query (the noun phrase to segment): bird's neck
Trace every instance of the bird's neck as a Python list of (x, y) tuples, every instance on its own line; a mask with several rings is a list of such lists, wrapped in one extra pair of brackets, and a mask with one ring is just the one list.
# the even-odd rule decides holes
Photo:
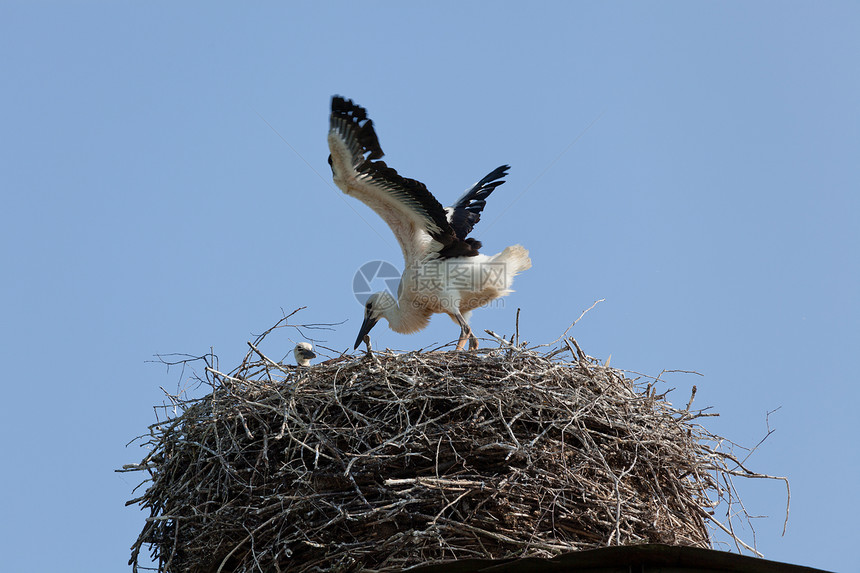
[(396, 332), (406, 334), (418, 331), (426, 327), (429, 321), (430, 315), (427, 311), (420, 306), (413, 304), (409, 301), (401, 300), (387, 308), (383, 315), (388, 320), (391, 330)]

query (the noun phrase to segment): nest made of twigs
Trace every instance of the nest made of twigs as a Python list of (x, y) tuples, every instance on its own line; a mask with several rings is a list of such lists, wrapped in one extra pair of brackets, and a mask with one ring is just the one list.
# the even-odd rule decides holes
[(151, 450), (142, 462), (124, 469), (149, 471), (151, 484), (137, 502), (152, 513), (132, 549), (135, 570), (143, 544), (150, 546), (159, 571), (344, 571), (406, 567), (451, 559), (550, 556), (586, 548), (652, 542), (709, 547), (710, 510), (731, 488), (727, 475), (751, 475), (695, 420), (704, 413), (675, 408), (650, 385), (633, 381), (573, 349), (558, 351), (547, 353), (513, 347), (475, 352), (379, 353), (361, 357), (345, 356), (302, 369), (274, 362), (254, 348), (239, 368), (226, 375), (209, 364), (203, 379), (212, 391), (200, 399), (174, 399), (175, 416), (152, 426), (143, 443)]

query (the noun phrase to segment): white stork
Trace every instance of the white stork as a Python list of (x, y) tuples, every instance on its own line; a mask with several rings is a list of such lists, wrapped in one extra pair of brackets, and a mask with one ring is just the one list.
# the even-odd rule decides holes
[(500, 253), (490, 256), (479, 254), (481, 242), (467, 236), (480, 218), (487, 197), (501, 184), (510, 166), (504, 165), (494, 170), (467, 190), (452, 207), (444, 208), (421, 182), (403, 177), (380, 160), (384, 155), (365, 109), (337, 95), (332, 98), (328, 141), (330, 152), (329, 160), (334, 181), (343, 192), (359, 199), (375, 211), (391, 228), (402, 249), (405, 265), (396, 299), (386, 291), (371, 294), (366, 303), (364, 317), (354, 349), (381, 318), (386, 318), (391, 329), (400, 333), (413, 333), (426, 327), (433, 313), (446, 313), (462, 328), (456, 349), (463, 350), (468, 339), (470, 350), (477, 348), (478, 342), (469, 325), (471, 311), (511, 292), (511, 285), (516, 274), (531, 267), (528, 251), (520, 245), (509, 246)]
[(294, 356), (298, 366), (310, 366), (310, 360), (316, 357), (316, 355), (313, 351), (313, 347), (310, 343), (304, 342), (299, 342), (294, 349)]

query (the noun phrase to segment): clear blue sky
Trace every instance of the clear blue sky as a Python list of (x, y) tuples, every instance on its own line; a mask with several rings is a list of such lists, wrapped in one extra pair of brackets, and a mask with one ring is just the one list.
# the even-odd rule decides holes
[[(841, 571), (856, 570), (859, 450), (857, 444), (860, 248), (860, 8), (856, 2), (466, 3), (254, 3), (241, 8), (202, 3), (5, 2), (0, 5), (0, 159), (3, 355), (5, 416), (0, 545), (8, 571), (122, 571), (145, 515), (124, 505), (140, 478), (112, 471), (145, 453), (125, 443), (145, 431), (163, 394), (183, 383), (178, 372), (149, 362), (155, 353), (216, 351), (227, 370), (236, 365), (251, 337), (301, 305), (298, 321), (346, 323), (324, 334), (326, 346), (345, 350), (353, 342), (363, 311), (351, 294), (353, 274), (362, 263), (380, 258), (401, 265), (399, 249), (387, 228), (372, 212), (333, 188), (325, 158), (329, 96), (342, 93), (370, 109), (390, 165), (423, 182), (445, 203), (500, 163), (513, 165), (508, 181), (493, 194), (475, 234), (490, 253), (519, 242), (529, 249), (535, 266), (519, 277), (504, 306), (474, 313), (475, 329), (510, 333), (519, 307), (521, 335), (535, 343), (552, 341), (595, 299), (606, 298), (571, 331), (585, 351), (620, 368), (653, 374), (665, 369), (697, 370), (705, 377), (674, 375), (665, 385), (675, 403), (686, 404), (691, 384), (698, 385), (697, 405), (722, 413), (706, 427), (748, 447), (765, 436), (767, 411), (774, 432), (748, 462), (755, 470), (791, 478), (791, 519), (782, 538), (784, 491), (780, 483), (738, 483), (748, 510), (756, 516), (756, 545), (768, 558)], [(397, 336), (382, 324), (374, 330), (376, 346), (411, 349), (455, 339), (458, 328), (446, 317), (436, 317), (426, 332)], [(271, 340), (270, 354), (284, 356), (292, 346), (285, 333)]]

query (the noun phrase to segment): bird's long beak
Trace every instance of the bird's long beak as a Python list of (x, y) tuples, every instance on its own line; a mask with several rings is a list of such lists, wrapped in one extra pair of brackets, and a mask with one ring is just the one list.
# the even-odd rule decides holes
[(362, 324), (357, 338), (354, 346), (354, 350), (358, 348), (363, 339), (375, 325), (378, 322), (379, 318), (373, 318), (367, 314)]

